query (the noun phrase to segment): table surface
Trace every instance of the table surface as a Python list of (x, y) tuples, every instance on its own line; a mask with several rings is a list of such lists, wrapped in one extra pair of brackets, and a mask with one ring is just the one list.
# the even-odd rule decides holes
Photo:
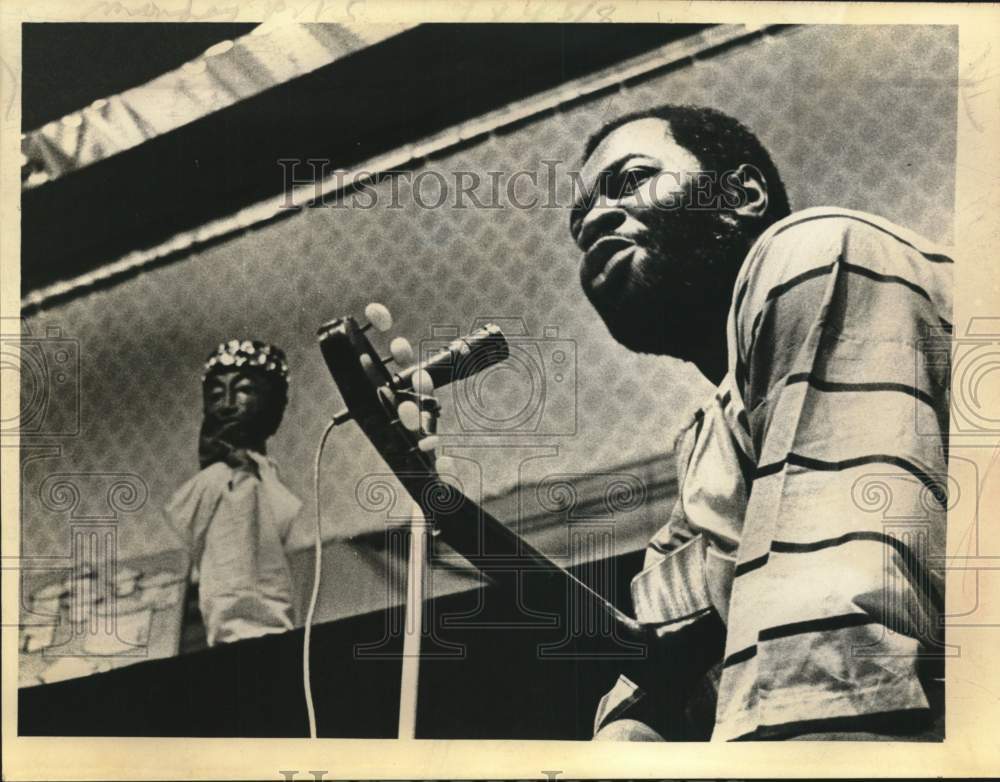
[[(179, 652), (188, 568), (187, 555), (181, 551), (171, 551), (124, 561), (108, 568), (108, 577), (104, 578), (99, 570), (81, 580), (86, 584), (74, 594), (68, 591), (72, 582), (80, 583), (81, 567), (68, 559), (44, 569), (24, 570), (21, 575), (19, 667), (19, 688), (84, 676), (152, 659), (174, 656)], [(44, 588), (59, 593), (61, 583), (67, 588), (57, 606), (51, 604), (48, 611), (36, 604), (35, 598)], [(107, 587), (117, 579), (122, 578), (120, 589), (112, 590)]]

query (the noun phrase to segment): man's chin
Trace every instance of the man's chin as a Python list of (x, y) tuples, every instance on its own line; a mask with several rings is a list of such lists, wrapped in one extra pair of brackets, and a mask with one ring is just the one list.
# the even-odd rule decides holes
[(611, 336), (620, 344), (633, 352), (662, 355), (669, 355), (666, 342), (663, 338), (661, 327), (657, 324), (643, 323), (634, 318), (620, 319), (604, 317), (604, 321)]

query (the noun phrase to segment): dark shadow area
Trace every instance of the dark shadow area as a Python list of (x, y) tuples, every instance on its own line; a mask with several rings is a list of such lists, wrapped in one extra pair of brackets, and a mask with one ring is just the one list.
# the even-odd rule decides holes
[[(606, 638), (578, 637), (564, 644), (568, 631), (531, 605), (519, 611), (510, 596), (490, 587), (437, 599), (432, 608), (436, 629), (433, 639), (425, 639), (421, 667), (418, 738), (590, 739), (596, 703), (617, 677), (622, 663), (607, 656), (616, 644)], [(86, 678), (23, 689), (19, 693), (19, 735), (104, 736), (291, 737), (308, 735), (302, 680), (302, 630), (226, 645), (174, 658), (146, 662)], [(401, 636), (385, 630), (401, 618), (380, 611), (314, 627), (312, 646), (313, 688), (321, 737), (395, 738), (398, 718)], [(641, 564), (642, 551), (602, 563), (614, 563), (614, 588), (622, 608), (631, 610), (627, 587), (629, 578)], [(529, 576), (526, 595), (536, 594)]]

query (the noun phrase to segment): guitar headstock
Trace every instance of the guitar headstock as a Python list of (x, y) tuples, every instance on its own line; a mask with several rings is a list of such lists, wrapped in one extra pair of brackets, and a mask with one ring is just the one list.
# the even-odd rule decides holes
[(462, 339), (457, 339), (422, 363), (416, 364), (412, 345), (403, 337), (395, 337), (389, 344), (389, 356), (382, 358), (365, 333), (371, 330), (386, 333), (392, 326), (392, 316), (382, 304), (369, 304), (365, 311), (367, 322), (361, 325), (351, 316), (332, 319), (318, 329), (319, 344), (328, 368), (340, 392), (346, 407), (334, 420), (355, 420), (395, 474), (418, 472), (432, 474), (434, 470), (435, 427), (440, 408), (433, 394), (435, 388), (468, 376), (507, 358), (509, 351), (506, 340), (498, 327), (491, 324)]

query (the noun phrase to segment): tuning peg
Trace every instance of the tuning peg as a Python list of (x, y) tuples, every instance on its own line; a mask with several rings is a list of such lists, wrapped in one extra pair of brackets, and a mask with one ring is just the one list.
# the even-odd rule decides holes
[(421, 439), (417, 445), (419, 449), (424, 452), (429, 452), (433, 451), (438, 447), (440, 438), (436, 435), (431, 435)]
[(368, 323), (362, 328), (365, 330), (370, 327), (374, 327), (378, 331), (383, 333), (391, 329), (393, 323), (393, 319), (391, 314), (387, 307), (380, 303), (374, 302), (368, 304), (365, 308), (364, 313)]
[(412, 388), (418, 395), (425, 396), (432, 396), (434, 389), (433, 381), (429, 373), (425, 370), (421, 369), (414, 374), (412, 382)]
[(359, 359), (360, 364), (362, 368), (366, 371), (370, 370), (374, 366), (374, 362), (370, 355), (366, 353), (361, 353)]
[(408, 400), (401, 403), (397, 409), (399, 419), (407, 429), (414, 432), (419, 430), (421, 421), (420, 411), (415, 402)]
[(406, 368), (414, 362), (414, 353), (411, 343), (403, 337), (396, 337), (390, 343), (390, 353), (394, 361), (402, 368)]

